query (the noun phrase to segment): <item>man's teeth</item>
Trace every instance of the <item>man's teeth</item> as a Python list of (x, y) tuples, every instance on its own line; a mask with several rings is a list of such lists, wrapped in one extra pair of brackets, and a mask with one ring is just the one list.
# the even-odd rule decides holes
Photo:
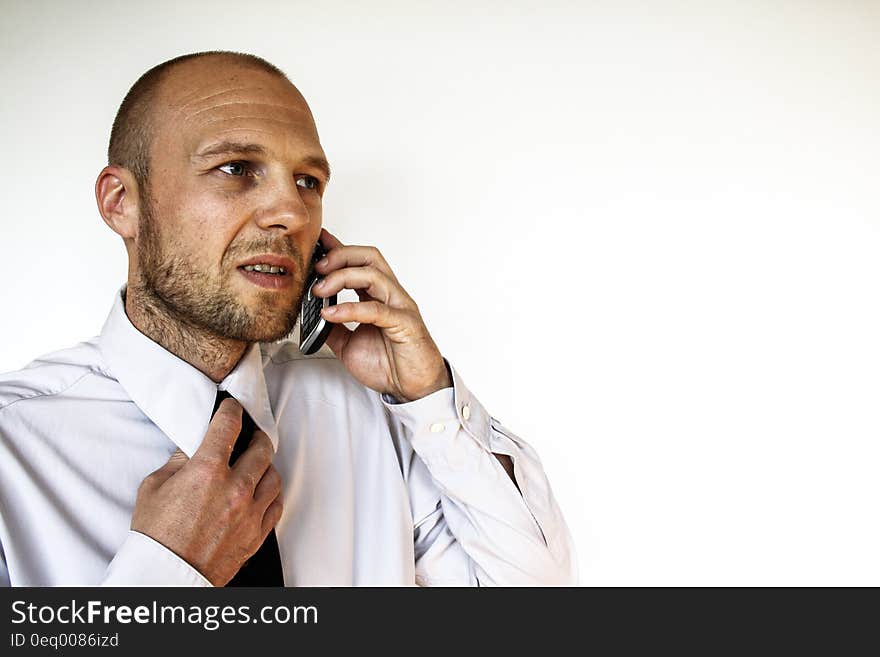
[(247, 271), (255, 271), (263, 273), (282, 274), (287, 274), (286, 269), (282, 267), (272, 266), (265, 264), (258, 264), (254, 265), (247, 265), (243, 267)]

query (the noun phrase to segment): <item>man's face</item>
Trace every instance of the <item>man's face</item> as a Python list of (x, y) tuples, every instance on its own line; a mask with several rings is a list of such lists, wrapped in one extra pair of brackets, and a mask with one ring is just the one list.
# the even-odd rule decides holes
[(311, 252), (321, 230), (322, 197), (329, 173), (311, 114), (304, 100), (288, 82), (263, 71), (243, 67), (215, 57), (183, 63), (172, 71), (162, 83), (155, 116), (148, 188), (141, 202), (141, 226), (136, 244), (138, 277), (144, 292), (162, 303), (176, 321), (226, 337), (248, 342), (277, 340), (290, 333), (296, 320)]

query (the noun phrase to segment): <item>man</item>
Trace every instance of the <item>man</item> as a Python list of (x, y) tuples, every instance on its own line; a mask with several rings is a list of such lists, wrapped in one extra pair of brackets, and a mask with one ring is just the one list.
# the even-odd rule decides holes
[[(297, 89), (272, 65), (248, 54), (214, 52), (178, 57), (147, 72), (129, 91), (116, 117), (110, 138), (109, 161), (95, 183), (98, 208), (109, 227), (122, 237), (129, 257), (128, 283), (118, 293), (100, 337), (35, 361), (21, 371), (0, 376), (0, 582), (13, 585), (461, 585), (572, 584), (576, 579), (570, 536), (534, 450), (491, 418), (440, 354), (412, 300), (376, 248), (344, 245), (322, 227), (322, 197), (331, 174), (309, 108)], [(326, 279), (313, 293), (327, 297), (345, 288), (357, 290), (360, 300), (321, 311), (333, 327), (324, 350), (307, 358), (286, 338), (295, 324), (312, 251), (319, 238), (329, 253), (315, 268)]]

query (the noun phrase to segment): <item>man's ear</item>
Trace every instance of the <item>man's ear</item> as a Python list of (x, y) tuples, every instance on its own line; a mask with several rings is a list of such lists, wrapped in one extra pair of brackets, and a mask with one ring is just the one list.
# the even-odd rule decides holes
[(106, 167), (100, 172), (95, 185), (95, 191), (98, 208), (106, 224), (126, 241), (137, 237), (140, 222), (139, 199), (140, 190), (134, 177), (129, 170), (118, 166), (112, 165)]

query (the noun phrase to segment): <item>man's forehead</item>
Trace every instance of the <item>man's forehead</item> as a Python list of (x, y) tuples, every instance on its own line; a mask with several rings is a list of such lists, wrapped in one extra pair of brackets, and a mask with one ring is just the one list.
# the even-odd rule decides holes
[(163, 83), (161, 93), (162, 116), (158, 121), (164, 124), (166, 136), (193, 153), (213, 142), (222, 141), (276, 141), (279, 137), (301, 141), (318, 142), (317, 131), (309, 108), (299, 91), (285, 79), (271, 73), (250, 67), (215, 65), (211, 67), (190, 66), (181, 71), (174, 70)]
[(190, 85), (171, 90), (166, 94), (165, 105), (170, 112), (188, 120), (209, 112), (220, 113), (237, 111), (251, 106), (270, 111), (299, 114), (310, 117), (310, 111), (304, 99), (293, 86), (281, 78), (270, 78), (239, 80), (231, 77), (226, 79), (207, 81), (195, 81)]

